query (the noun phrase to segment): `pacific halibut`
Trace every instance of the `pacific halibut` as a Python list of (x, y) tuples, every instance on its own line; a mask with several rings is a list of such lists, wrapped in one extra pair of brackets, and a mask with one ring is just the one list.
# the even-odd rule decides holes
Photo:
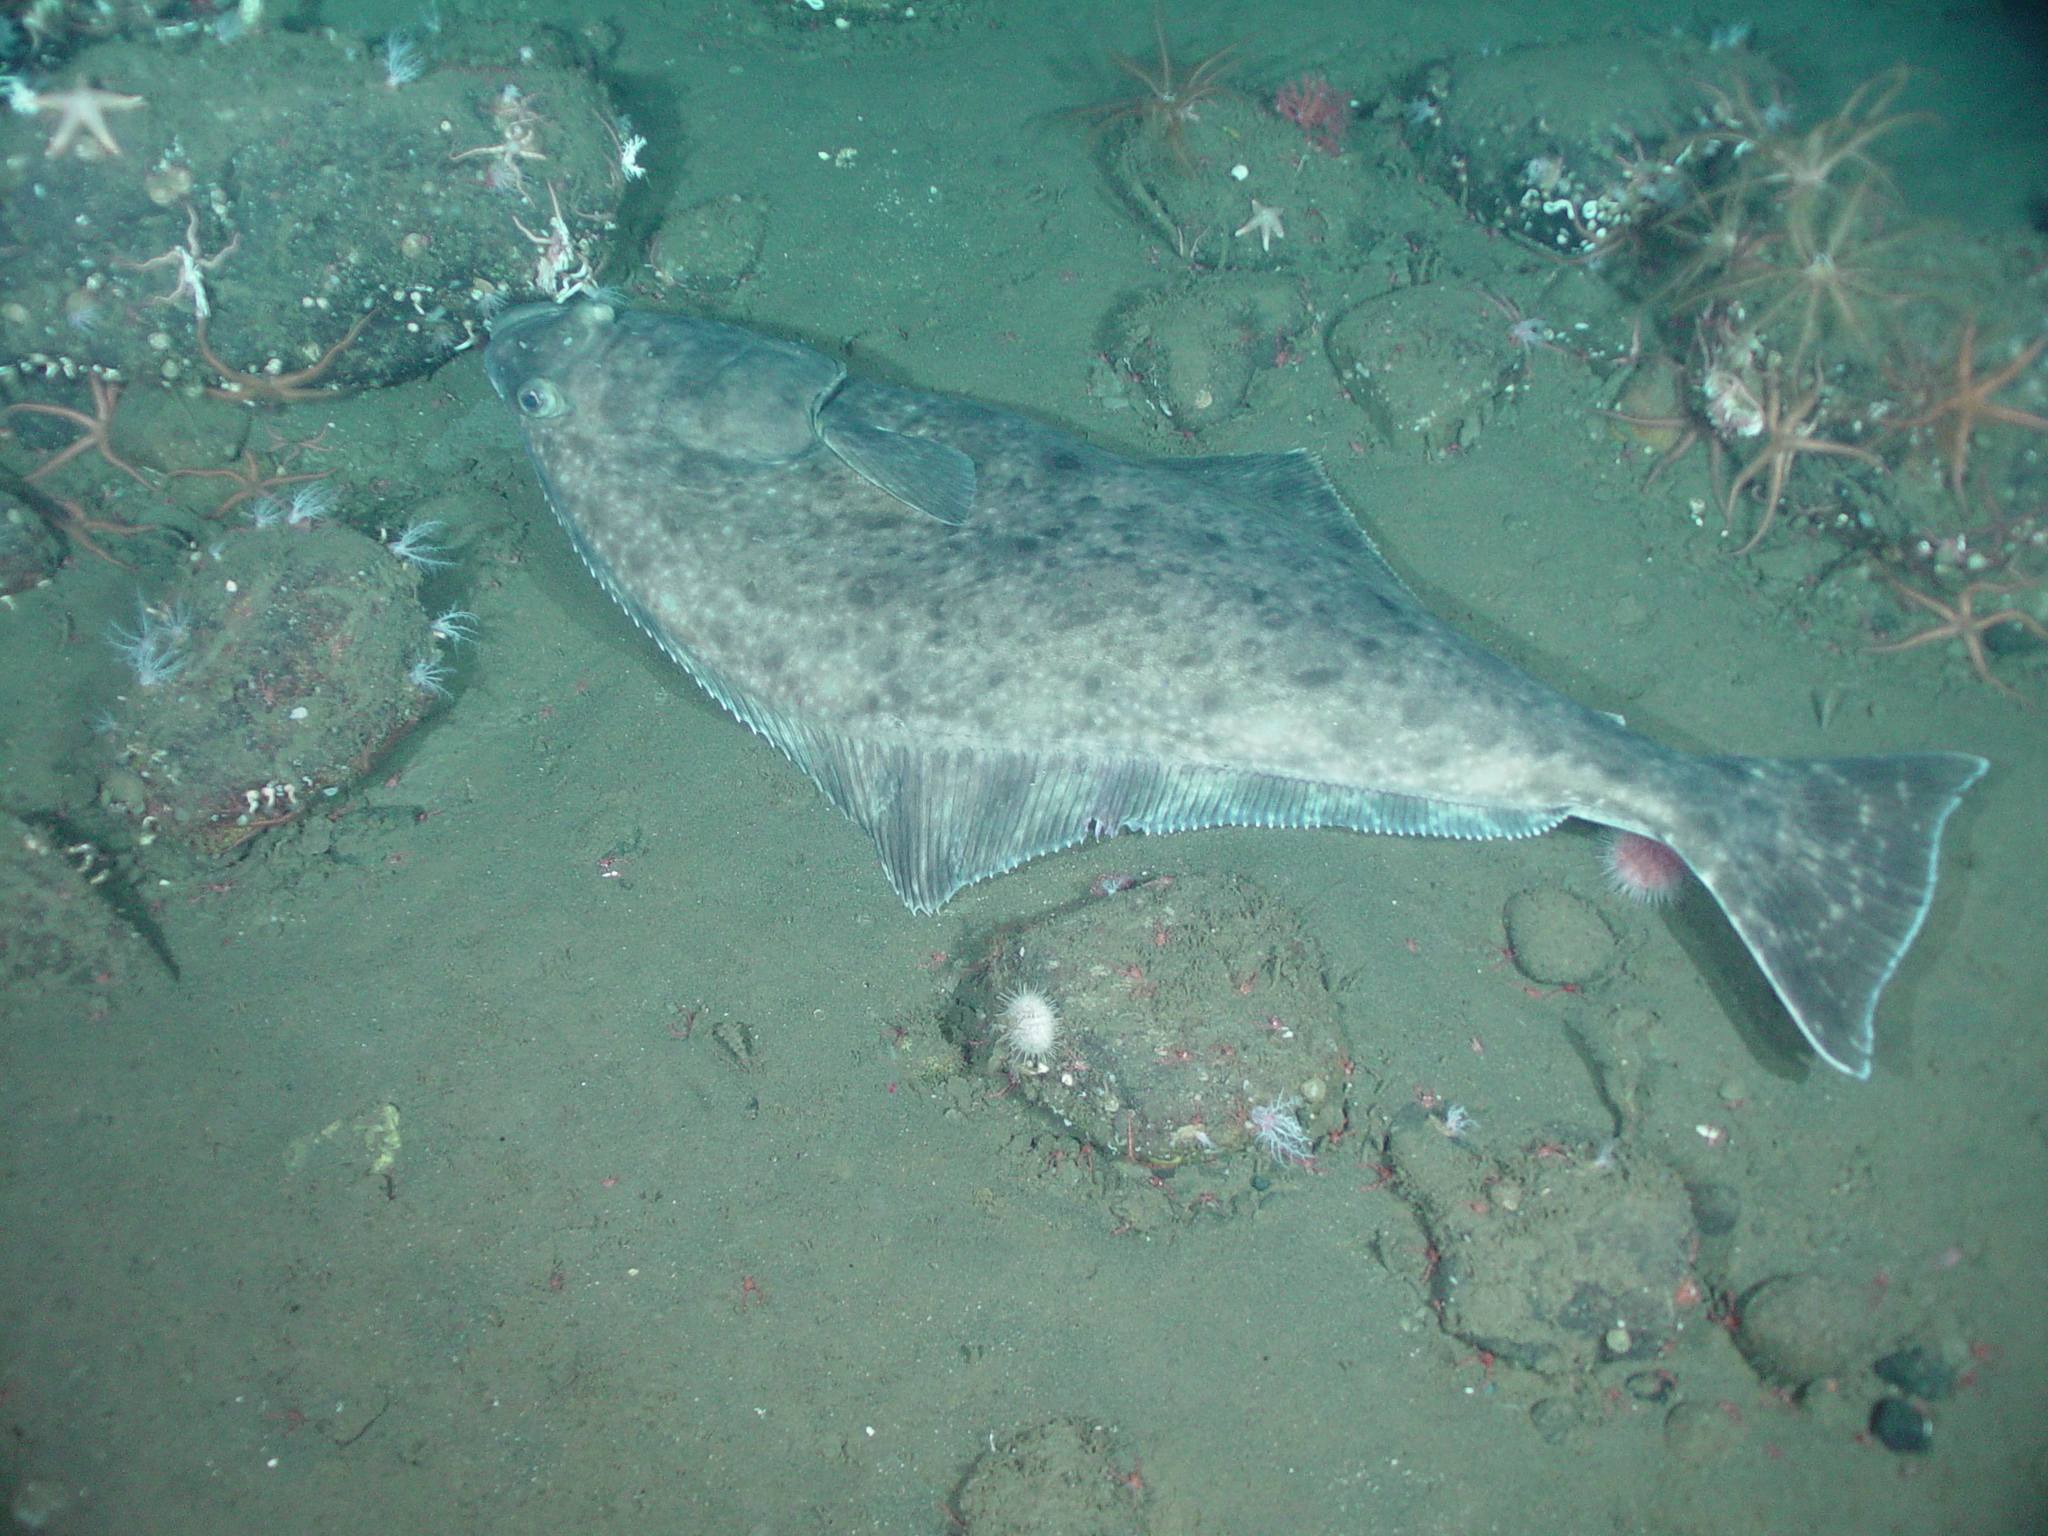
[(876, 843), (888, 881), (915, 912), (931, 913), (961, 887), (1091, 837), (1228, 825), (1310, 827), (1470, 838), (1531, 837), (1574, 815), (1668, 843), (1711, 892), (1816, 1052), (1845, 1074), (1868, 1076), (1875, 1001), (1929, 910), (1942, 826), (1986, 761), (1953, 752), (1810, 761), (1690, 756), (1633, 733), (1491, 655), (1429, 614), (1382, 560), (1313, 461), (1303, 453), (1131, 462), (1002, 409), (852, 378), (838, 362), (805, 347), (709, 321), (586, 304), (526, 306), (499, 317), (485, 357), (490, 380), (518, 417), (548, 501), (604, 589), (717, 701), (787, 755)]

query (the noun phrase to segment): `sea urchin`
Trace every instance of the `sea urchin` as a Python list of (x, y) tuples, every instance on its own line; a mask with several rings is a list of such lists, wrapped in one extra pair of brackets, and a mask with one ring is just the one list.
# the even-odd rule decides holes
[(1046, 1071), (1061, 1039), (1061, 1022), (1052, 1000), (1041, 991), (1025, 988), (1006, 993), (1000, 1000), (1002, 1029), (999, 1041), (1013, 1061), (1021, 1062), (1035, 1072)]

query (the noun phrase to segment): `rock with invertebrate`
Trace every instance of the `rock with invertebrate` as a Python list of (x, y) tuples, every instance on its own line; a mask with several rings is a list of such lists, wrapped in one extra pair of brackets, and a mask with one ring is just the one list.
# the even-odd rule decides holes
[(135, 621), (109, 629), (110, 643), (130, 668), (114, 704), (102, 718), (110, 805), (131, 815), (144, 843), (160, 839), (208, 854), (231, 851), (261, 832), (293, 822), (366, 773), (373, 762), (447, 693), (436, 633), (417, 599), (421, 567), (345, 525), (323, 522), (237, 528), (209, 546), (172, 590), (140, 603)]
[(1308, 1164), (1320, 1140), (1346, 1123), (1349, 1055), (1319, 953), (1294, 914), (1250, 882), (1235, 877), (1199, 875), (1143, 879), (996, 938), (977, 1018), (976, 1065), (1007, 1078), (1022, 1096), (1110, 1155), (1159, 1169), (1257, 1150), (1269, 1164)]

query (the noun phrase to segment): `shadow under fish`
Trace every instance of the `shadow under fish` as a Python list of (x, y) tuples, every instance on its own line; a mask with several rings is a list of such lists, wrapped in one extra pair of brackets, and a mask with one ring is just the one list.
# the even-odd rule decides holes
[(1223, 826), (1316, 827), (1467, 838), (1531, 837), (1575, 816), (1668, 844), (1708, 889), (1818, 1055), (1852, 1077), (1869, 1075), (1874, 1004), (1929, 910), (1942, 826), (1986, 761), (1954, 752), (1798, 761), (1686, 754), (1638, 735), (1517, 670), (1430, 615), (1384, 562), (1311, 458), (1302, 453), (1130, 462), (1013, 412), (863, 380), (811, 349), (716, 322), (584, 304), (524, 306), (498, 318), (485, 358), (490, 380), (518, 418), (547, 499), (605, 590), (722, 705), (785, 753), (876, 842), (888, 880), (913, 911), (932, 912), (963, 886), (1094, 836)]

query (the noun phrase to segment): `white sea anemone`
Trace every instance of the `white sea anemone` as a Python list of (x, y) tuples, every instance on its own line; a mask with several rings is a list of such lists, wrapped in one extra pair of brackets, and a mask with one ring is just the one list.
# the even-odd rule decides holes
[(416, 38), (402, 29), (393, 29), (386, 36), (383, 43), (384, 66), (387, 83), (393, 90), (417, 80), (426, 72), (427, 60), (425, 50)]
[(1002, 1028), (1000, 1042), (1012, 1060), (1026, 1065), (1037, 1073), (1046, 1070), (1061, 1040), (1061, 1022), (1052, 1000), (1041, 991), (1025, 988), (1006, 993), (1000, 1000)]

